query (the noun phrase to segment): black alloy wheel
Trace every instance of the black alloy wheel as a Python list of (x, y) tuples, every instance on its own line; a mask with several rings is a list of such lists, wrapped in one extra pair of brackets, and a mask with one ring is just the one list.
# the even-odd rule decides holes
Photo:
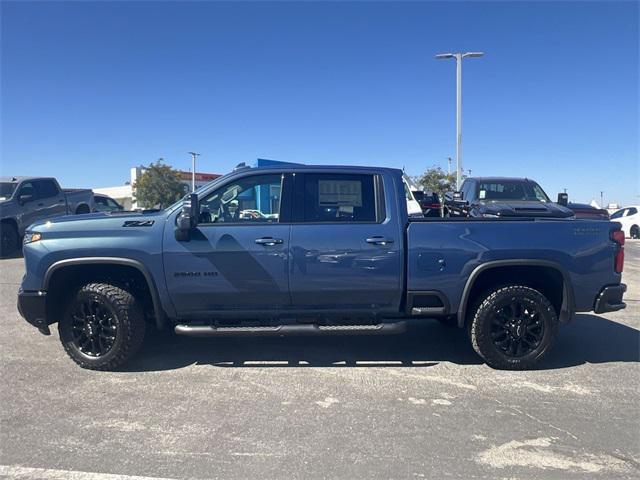
[(545, 327), (536, 305), (523, 299), (513, 298), (511, 302), (504, 305), (496, 310), (491, 323), (491, 331), (490, 335), (494, 345), (507, 356), (516, 358), (525, 356), (539, 347), (544, 337)]
[(117, 321), (113, 312), (104, 304), (95, 299), (85, 298), (75, 304), (75, 307), (71, 313), (72, 323), (72, 334), (74, 343), (80, 352), (91, 357), (100, 357), (106, 355), (114, 346), (118, 330)]

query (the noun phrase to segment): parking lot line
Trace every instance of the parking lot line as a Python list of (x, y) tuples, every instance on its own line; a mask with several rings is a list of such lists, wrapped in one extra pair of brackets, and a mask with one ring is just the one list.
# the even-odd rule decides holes
[(54, 469), (38, 468), (4, 465), (0, 465), (0, 478), (4, 478), (22, 480), (115, 480), (174, 480), (167, 478), (159, 477), (137, 476), (113, 474)]

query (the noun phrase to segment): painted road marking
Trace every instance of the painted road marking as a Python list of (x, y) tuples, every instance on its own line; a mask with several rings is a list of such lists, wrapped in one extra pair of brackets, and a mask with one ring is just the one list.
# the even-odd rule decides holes
[(117, 480), (176, 480), (174, 479), (157, 477), (124, 475), (76, 471), (15, 466), (0, 465), (0, 478), (4, 478), (20, 480)]

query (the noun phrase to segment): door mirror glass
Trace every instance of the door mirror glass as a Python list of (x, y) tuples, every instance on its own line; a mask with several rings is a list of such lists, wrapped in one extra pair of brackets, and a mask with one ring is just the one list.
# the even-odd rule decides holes
[(178, 241), (188, 241), (191, 235), (191, 231), (196, 228), (198, 221), (198, 215), (199, 211), (198, 198), (197, 194), (192, 193), (184, 200), (182, 210), (178, 217), (177, 216), (176, 225), (175, 236)]
[(18, 201), (22, 204), (29, 203), (27, 202), (33, 201), (34, 197), (34, 195), (30, 193), (21, 193), (18, 198)]
[(459, 201), (463, 200), (463, 193), (460, 191), (454, 191), (452, 197), (454, 201)]
[(567, 206), (568, 204), (568, 194), (566, 193), (558, 193), (557, 200), (557, 204), (561, 205), (562, 206)]

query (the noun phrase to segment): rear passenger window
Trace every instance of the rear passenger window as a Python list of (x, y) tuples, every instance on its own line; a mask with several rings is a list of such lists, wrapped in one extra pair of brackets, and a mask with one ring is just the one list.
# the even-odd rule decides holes
[(304, 222), (377, 222), (375, 181), (372, 175), (334, 174), (305, 174), (304, 211)]

